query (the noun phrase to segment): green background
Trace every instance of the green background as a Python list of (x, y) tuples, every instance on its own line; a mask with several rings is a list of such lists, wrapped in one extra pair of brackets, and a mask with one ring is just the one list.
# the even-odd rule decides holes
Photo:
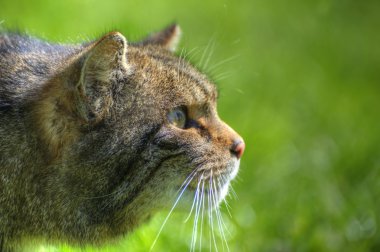
[[(222, 118), (244, 137), (247, 146), (238, 177), (233, 185), (238, 198), (230, 197), (231, 215), (222, 207), (223, 216), (230, 233), (227, 237), (230, 251), (380, 251), (380, 37), (380, 1), (274, 0), (144, 1), (112, 1), (70, 0), (62, 1), (0, 0), (0, 26), (25, 30), (29, 33), (53, 41), (74, 43), (95, 38), (110, 30), (120, 30), (131, 42), (174, 21), (182, 25), (183, 35), (179, 49), (193, 50), (192, 56), (195, 64), (199, 63), (204, 52), (209, 62), (200, 66), (215, 79), (220, 90), (219, 111)], [(183, 222), (187, 213), (177, 212), (170, 218), (153, 251), (189, 251), (193, 221)], [(148, 251), (167, 213), (163, 211), (132, 235), (99, 249), (89, 247), (81, 250), (88, 251)], [(26, 250), (39, 251), (81, 251), (68, 245), (38, 246)], [(207, 234), (203, 237), (202, 250), (209, 251), (209, 238)], [(222, 241), (217, 233), (219, 251), (223, 251)]]

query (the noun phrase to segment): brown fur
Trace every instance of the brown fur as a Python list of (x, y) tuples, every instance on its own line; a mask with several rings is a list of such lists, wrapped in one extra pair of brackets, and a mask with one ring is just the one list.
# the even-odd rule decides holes
[[(192, 183), (215, 176), (219, 183), (227, 186), (238, 166), (238, 160), (232, 146), (242, 138), (216, 116), (216, 87), (201, 73), (184, 60), (172, 54), (180, 33), (179, 26), (172, 26), (140, 42), (127, 45), (126, 39), (118, 32), (109, 33), (97, 41), (80, 45), (57, 45), (16, 34), (6, 33), (0, 34), (0, 250), (11, 250), (20, 240), (42, 238), (50, 242), (64, 241), (76, 244), (98, 244), (131, 231), (158, 209), (167, 208), (170, 201), (174, 200), (176, 191), (190, 174), (195, 171), (197, 176)], [(179, 128), (168, 122), (168, 113), (180, 107), (186, 108), (187, 118), (186, 128)], [(224, 195), (216, 192), (220, 200)]]

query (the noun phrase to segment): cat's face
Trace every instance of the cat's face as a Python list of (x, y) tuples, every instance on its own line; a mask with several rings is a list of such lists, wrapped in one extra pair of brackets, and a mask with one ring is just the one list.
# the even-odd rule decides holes
[[(245, 148), (243, 140), (239, 135), (218, 117), (216, 104), (218, 95), (215, 86), (203, 75), (183, 59), (175, 56), (171, 51), (179, 31), (177, 25), (152, 36), (140, 43), (128, 46), (123, 36), (117, 33), (110, 34), (91, 46), (85, 57), (78, 87), (82, 94), (78, 97), (80, 105), (77, 113), (94, 126), (84, 128), (88, 130), (74, 152), (78, 159), (89, 158), (84, 163), (102, 163), (102, 168), (89, 168), (92, 174), (88, 184), (93, 185), (93, 197), (101, 210), (107, 215), (113, 210), (119, 226), (121, 220), (127, 220), (127, 226), (136, 224), (159, 208), (169, 208), (181, 198), (184, 206), (191, 206), (193, 201), (204, 199), (211, 210), (227, 195), (229, 183), (237, 174), (240, 160)], [(112, 195), (107, 198), (102, 195)]]
[(151, 121), (159, 122), (159, 129), (151, 138), (147, 147), (141, 154), (154, 171), (154, 176), (147, 182), (146, 193), (155, 195), (152, 200), (161, 198), (158, 203), (164, 202), (164, 207), (171, 203), (171, 199), (175, 199), (175, 193), (184, 191), (182, 203), (193, 202), (194, 195), (203, 193), (207, 195), (212, 192), (214, 206), (220, 202), (227, 194), (229, 182), (236, 176), (241, 156), (244, 150), (244, 142), (240, 136), (218, 117), (216, 103), (218, 94), (215, 86), (202, 74), (182, 59), (175, 57), (171, 53), (153, 46), (147, 46), (143, 48), (131, 49), (127, 55), (134, 73), (131, 83), (144, 83), (136, 89), (136, 96), (143, 104), (145, 100), (150, 100), (146, 105), (144, 114), (146, 118), (142, 121), (147, 124)]

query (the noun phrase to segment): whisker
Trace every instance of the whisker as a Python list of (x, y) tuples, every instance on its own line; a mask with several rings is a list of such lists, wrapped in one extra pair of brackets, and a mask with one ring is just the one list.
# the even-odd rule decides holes
[(208, 64), (210, 60), (210, 58), (211, 58), (215, 48), (215, 40), (213, 40), (213, 42), (211, 46), (211, 48), (209, 52), (206, 60), (203, 66), (202, 65), (202, 69), (207, 69)]
[(200, 49), (198, 48), (191, 54), (193, 55), (190, 55), (188, 59), (186, 60), (190, 62), (194, 60), (195, 56), (199, 54), (200, 53)]
[[(223, 185), (222, 186), (221, 182), (224, 184), (228, 183), (226, 182), (226, 178), (223, 176), (221, 176), (219, 180), (218, 178), (218, 185), (219, 189), (222, 189)], [(229, 207), (230, 209), (230, 207), (226, 199), (226, 198), (227, 197), (223, 198), (224, 204), (225, 202), (226, 209), (230, 217), (232, 218), (232, 216)]]
[(233, 56), (232, 56), (226, 59), (222, 60), (217, 63), (212, 65), (213, 66), (209, 68), (208, 71), (212, 71), (218, 67), (226, 63), (234, 60), (238, 58), (239, 57), (241, 56), (239, 55), (235, 55)]
[(189, 179), (192, 180), (196, 174), (197, 172), (196, 168), (195, 170), (194, 170), (187, 176), (185, 180), (177, 191), (176, 194), (177, 194), (182, 190), (183, 186), (187, 183)]
[[(200, 176), (198, 183), (197, 182), (197, 187), (196, 189), (194, 198), (190, 212), (186, 219), (185, 218), (184, 223), (186, 223), (189, 219), (190, 218), (195, 205), (198, 198), (199, 189), (200, 181), (201, 183), (201, 178)], [(202, 175), (203, 177), (204, 172)]]
[[(208, 210), (208, 218), (210, 226), (211, 227), (211, 219), (210, 215), (211, 211), (210, 194), (210, 188), (208, 191), (208, 195), (206, 196), (208, 196), (207, 200)], [(211, 229), (210, 227), (209, 230), (209, 247), (211, 252), (212, 250), (212, 243), (211, 245), (212, 240)]]
[(225, 79), (229, 78), (234, 74), (231, 72), (226, 72), (219, 74), (213, 77), (212, 79), (216, 82), (218, 82)]
[(197, 186), (196, 193), (196, 197), (195, 195), (196, 201), (195, 212), (193, 228), (192, 235), (191, 247), (190, 251), (193, 251), (194, 247), (195, 242), (196, 244), (197, 234), (197, 227), (198, 211), (199, 200), (200, 192), (199, 188), (202, 177), (200, 177)]
[[(238, 198), (237, 194), (233, 187), (232, 186), (231, 182), (229, 185), (229, 189), (231, 192), (231, 194), (236, 201)], [(227, 183), (228, 181), (228, 179), (223, 177), (223, 179), (222, 177), (223, 183)]]
[(221, 222), (225, 230), (226, 230), (228, 235), (231, 236), (231, 232), (230, 231), (227, 227), (221, 215)]
[(154, 247), (165, 225), (178, 203), (186, 189), (196, 174), (196, 172), (195, 172), (188, 181), (185, 185), (183, 183), (181, 187), (183, 187), (182, 191), (181, 191), (172, 207), (164, 221), (160, 228), (158, 233), (152, 245), (151, 246), (149, 251), (153, 251), (152, 250)]
[(207, 45), (203, 52), (200, 60), (199, 63), (200, 68), (202, 69), (202, 67), (204, 64), (204, 59), (208, 50), (209, 50), (210, 45), (213, 43), (214, 37), (211, 37), (207, 44)]
[[(194, 47), (194, 48), (190, 50), (185, 54), (184, 58), (188, 59), (187, 60), (187, 61), (191, 61), (191, 60), (197, 52), (196, 51), (200, 48), (198, 47)], [(194, 51), (195, 53), (192, 55), (191, 55)]]
[[(203, 189), (202, 190), (202, 206), (201, 221), (200, 237), (200, 244), (199, 249), (201, 252), (202, 244), (202, 234), (203, 230), (204, 214), (204, 207), (205, 203), (204, 205), (205, 199)], [(205, 180), (204, 182), (203, 180), (202, 189), (204, 186)]]
[(236, 201), (238, 198), (238, 196), (236, 192), (232, 186), (230, 183), (229, 188), (231, 191), (231, 193), (234, 197)]
[[(198, 227), (200, 213), (202, 204), (203, 201), (204, 203), (204, 179), (202, 182), (202, 192), (200, 200), (200, 202), (198, 210), (197, 225)], [(201, 242), (202, 234), (202, 228), (201, 226), (200, 238), (200, 242)], [(202, 221), (203, 217), (203, 215), (201, 219)], [(202, 227), (202, 222), (201, 225)], [(194, 248), (195, 250), (195, 245)], [(197, 229), (198, 231), (198, 228)]]
[[(218, 225), (219, 231), (222, 235), (223, 233), (223, 232), (220, 221), (219, 210), (217, 199), (217, 194), (218, 192), (215, 186), (215, 180), (214, 178), (212, 185), (212, 187), (214, 192), (213, 196), (213, 200), (215, 207), (215, 212), (216, 220)], [(222, 248), (224, 252), (224, 243), (222, 243)], [(223, 235), (222, 237), (224, 238)]]
[(196, 190), (192, 205), (190, 212), (187, 217), (184, 221), (185, 224), (189, 219), (191, 216), (193, 210), (196, 203), (197, 196), (197, 192)]
[[(218, 205), (216, 207), (216, 213), (218, 225), (223, 238), (225, 245), (226, 243), (227, 251), (229, 251), (229, 248), (226, 237), (225, 238), (224, 228), (228, 229), (227, 228), (224, 223), (222, 219), (222, 218), (219, 207)], [(215, 180), (213, 182), (213, 186), (216, 192), (219, 192), (220, 192), (220, 186), (218, 191), (217, 190)], [(214, 199), (216, 204), (218, 204), (217, 200), (215, 195)], [(223, 252), (224, 250), (224, 244), (223, 246)]]
[(210, 216), (210, 221), (212, 233), (212, 237), (213, 237), (214, 244), (216, 251), (218, 251), (218, 247), (217, 246), (214, 232), (213, 219), (212, 213), (213, 203), (212, 197), (213, 197), (212, 180), (213, 180), (212, 173), (212, 169), (211, 172), (209, 185), (209, 189), (210, 193), (209, 196), (209, 200), (211, 207), (209, 212)]
[[(228, 208), (230, 207), (225, 198), (223, 198), (223, 200), (226, 206), (227, 211), (229, 214), (232, 219), (232, 216)], [(226, 178), (223, 176), (221, 176), (219, 180), (218, 179), (219, 190), (221, 190), (223, 185), (219, 182), (224, 179)], [(221, 218), (222, 223), (225, 229), (228, 233), (228, 235), (232, 236), (231, 235), (231, 234), (229, 230), (225, 224), (223, 220), (223, 218)]]
[(225, 204), (226, 208), (227, 211), (230, 217), (232, 218), (231, 211), (230, 213), (230, 208), (231, 208), (226, 199), (225, 197), (223, 200)]
[[(195, 216), (194, 223), (194, 227), (195, 233), (193, 242), (192, 246), (192, 250), (195, 251), (196, 239), (197, 241), (198, 224), (200, 210), (201, 204), (203, 198), (204, 188), (204, 180), (202, 183), (202, 186), (200, 198), (198, 198), (198, 202), (197, 203)], [(203, 174), (202, 173), (201, 179), (203, 178)]]

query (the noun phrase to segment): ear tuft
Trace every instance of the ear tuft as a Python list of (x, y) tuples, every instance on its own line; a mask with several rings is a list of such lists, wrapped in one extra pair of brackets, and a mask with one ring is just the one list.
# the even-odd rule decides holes
[(155, 45), (164, 48), (169, 51), (174, 52), (179, 42), (181, 35), (181, 30), (178, 24), (173, 24), (156, 33), (154, 33), (149, 36), (141, 42), (138, 44), (145, 45)]

